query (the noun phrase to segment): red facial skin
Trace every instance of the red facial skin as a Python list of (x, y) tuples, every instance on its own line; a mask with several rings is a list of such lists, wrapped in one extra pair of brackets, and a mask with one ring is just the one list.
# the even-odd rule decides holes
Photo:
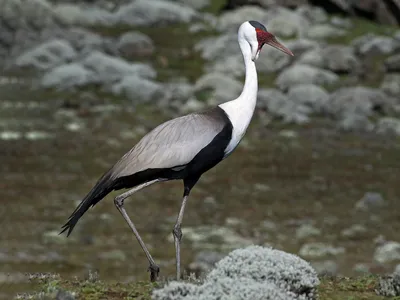
[(264, 44), (268, 44), (268, 42), (275, 38), (274, 37), (271, 33), (270, 33), (261, 29), (257, 28), (256, 27), (256, 31), (258, 43), (258, 50), (261, 50)]
[(264, 44), (267, 44), (291, 56), (295, 55), (287, 48), (279, 42), (277, 40), (274, 35), (268, 32), (258, 28), (256, 28), (256, 32), (258, 43), (258, 51), (260, 51)]

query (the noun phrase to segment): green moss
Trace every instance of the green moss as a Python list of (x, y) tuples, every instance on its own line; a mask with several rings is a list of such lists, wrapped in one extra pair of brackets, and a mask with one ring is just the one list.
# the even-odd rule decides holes
[[(263, 73), (259, 72), (258, 74), (258, 78), (259, 86), (263, 88), (273, 88), (275, 87), (275, 83), (276, 77), (277, 77), (275, 73)], [(244, 83), (244, 79), (243, 77), (243, 81)]]
[(329, 92), (331, 93), (340, 88), (346, 86), (346, 82), (348, 78), (348, 75), (346, 74), (342, 74), (340, 75), (339, 76), (339, 80), (336, 82), (331, 84), (327, 84), (323, 85), (323, 89), (324, 88)]
[(191, 83), (203, 74), (204, 61), (199, 54), (194, 49), (195, 43), (205, 37), (217, 34), (213, 29), (209, 28), (195, 33), (190, 33), (188, 25), (184, 24), (177, 24), (160, 27), (155, 26), (151, 27), (134, 27), (128, 26), (102, 27), (99, 26), (90, 28), (95, 32), (104, 36), (117, 37), (124, 33), (134, 30), (139, 31), (149, 36), (154, 42), (156, 46), (155, 53), (150, 57), (146, 59), (140, 59), (144, 62), (152, 64), (158, 72), (158, 76), (157, 80), (163, 82), (175, 77), (186, 77)]
[(326, 40), (331, 43), (338, 44), (349, 44), (355, 39), (366, 34), (370, 33), (378, 35), (393, 35), (398, 28), (392, 26), (384, 25), (369, 21), (369, 20), (361, 18), (351, 18), (352, 26), (347, 32), (344, 36), (333, 37)]
[(357, 278), (335, 277), (327, 277), (322, 279), (318, 290), (321, 300), (355, 300), (361, 299), (370, 300), (391, 299), (376, 295), (375, 289), (378, 287), (378, 277), (370, 275), (370, 276), (361, 277)]
[(212, 0), (214, 1), (209, 1), (211, 2), (210, 5), (205, 8), (204, 11), (215, 15), (218, 15), (226, 4), (227, 2), (227, 0)]
[(194, 82), (199, 77), (203, 74), (203, 67), (205, 62), (201, 57), (199, 53), (194, 50), (195, 43), (207, 36), (215, 35), (215, 32), (208, 30), (195, 33), (190, 33), (187, 25), (177, 25), (164, 28), (147, 28), (141, 31), (144, 33), (149, 35), (157, 46), (156, 51), (153, 57), (153, 65), (158, 72), (158, 80), (162, 81), (166, 81), (171, 78), (178, 77), (186, 77), (190, 82)]
[(195, 95), (196, 99), (200, 101), (204, 101), (204, 102), (208, 100), (211, 96), (213, 92), (213, 89), (209, 88), (207, 88), (202, 90), (201, 90), (195, 93)]
[[(138, 282), (123, 284), (116, 282), (105, 282), (98, 280), (94, 281), (84, 280), (76, 280), (52, 280), (45, 283), (41, 289), (42, 295), (43, 298), (43, 292), (46, 297), (51, 297), (61, 291), (68, 292), (75, 295), (76, 299), (94, 300), (101, 299), (107, 299), (111, 300), (116, 299), (120, 299), (151, 300), (151, 291), (159, 284), (147, 282)], [(35, 299), (41, 299), (39, 293)]]

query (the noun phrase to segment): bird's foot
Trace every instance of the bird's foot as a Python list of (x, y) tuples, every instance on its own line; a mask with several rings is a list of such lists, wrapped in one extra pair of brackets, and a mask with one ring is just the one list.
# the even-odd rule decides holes
[(149, 269), (148, 267), (148, 271), (150, 271), (150, 280), (151, 282), (155, 282), (157, 280), (160, 270), (159, 266), (155, 264), (150, 264)]

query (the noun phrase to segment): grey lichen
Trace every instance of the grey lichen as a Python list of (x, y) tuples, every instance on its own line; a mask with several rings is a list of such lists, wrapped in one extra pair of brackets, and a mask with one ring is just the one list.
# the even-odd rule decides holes
[(152, 295), (152, 299), (157, 300), (177, 300), (190, 299), (190, 296), (197, 294), (200, 286), (190, 283), (184, 282), (172, 281), (163, 287), (162, 289), (154, 290)]
[(289, 254), (285, 252), (269, 248), (258, 246), (249, 246), (249, 247), (235, 250), (217, 263), (215, 269), (208, 274), (202, 285), (195, 285), (190, 283), (180, 282), (171, 282), (163, 288), (153, 291), (152, 300), (192, 300), (196, 299), (201, 300), (228, 300), (232, 299), (239, 300), (267, 300), (271, 299), (278, 300), (282, 299), (289, 300), (312, 300), (317, 298), (315, 289), (319, 282), (316, 271), (307, 262), (295, 255)]
[(396, 273), (394, 273), (394, 274), (380, 278), (379, 283), (379, 285), (376, 291), (377, 294), (383, 296), (400, 296), (400, 274)]
[(287, 253), (283, 251), (273, 249), (259, 246), (251, 246), (246, 248), (233, 251), (226, 257), (217, 263), (216, 268), (206, 277), (209, 279), (216, 279), (224, 277), (237, 278), (243, 277), (248, 278), (260, 283), (265, 282), (270, 282), (283, 289), (294, 293), (297, 295), (309, 295), (308, 299), (312, 299), (315, 292), (315, 287), (319, 284), (319, 280), (315, 271), (308, 262), (295, 255)]

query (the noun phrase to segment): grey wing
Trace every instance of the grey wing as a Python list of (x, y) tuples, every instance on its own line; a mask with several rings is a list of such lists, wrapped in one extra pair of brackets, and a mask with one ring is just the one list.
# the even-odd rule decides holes
[(207, 114), (191, 114), (171, 120), (161, 124), (146, 135), (127, 153), (115, 164), (111, 171), (113, 177), (121, 177), (130, 175), (151, 168), (169, 168), (186, 165), (206, 146), (211, 142), (214, 138), (223, 128), (225, 124), (224, 119), (220, 117), (218, 113), (211, 113)]

